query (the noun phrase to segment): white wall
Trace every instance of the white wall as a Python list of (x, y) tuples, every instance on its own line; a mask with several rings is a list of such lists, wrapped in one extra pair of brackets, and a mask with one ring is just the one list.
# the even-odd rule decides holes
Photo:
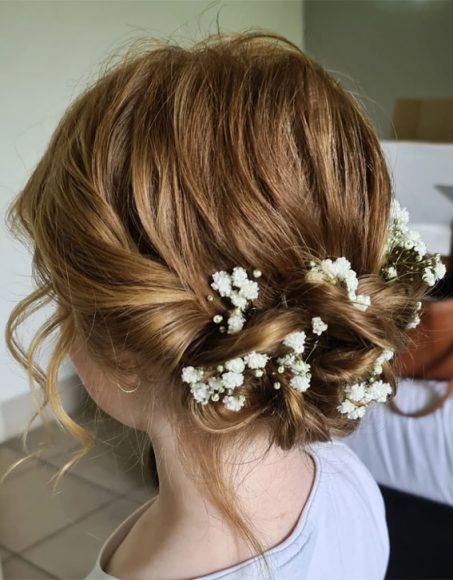
[(449, 256), (452, 246), (453, 210), (453, 144), (438, 144), (418, 142), (390, 141), (381, 141), (382, 146), (392, 178), (393, 189), (401, 205), (409, 210), (411, 228), (418, 231), (426, 244), (428, 251), (432, 253), (436, 252)]
[(453, 65), (453, 2), (449, 0), (307, 0), (304, 5), (305, 15), (304, 45), (308, 53), (334, 74), (346, 86), (358, 92), (375, 124), (382, 139), (391, 139), (391, 125), (395, 98), (451, 98), (453, 94), (453, 76), (451, 72)]
[[(170, 36), (184, 44), (197, 40), (216, 30), (217, 15), (221, 30), (242, 30), (253, 27), (281, 33), (302, 47), (303, 23), (303, 0), (199, 1), (79, 1), (23, 2), (15, 0), (0, 3), (0, 211), (3, 217), (6, 205), (25, 182), (32, 169), (40, 157), (57, 122), (66, 107), (90, 79), (96, 76), (100, 62), (113, 52), (141, 35)], [(4, 327), (8, 316), (15, 303), (32, 289), (30, 256), (20, 244), (11, 239), (3, 223), (0, 232), (0, 267), (2, 279), (0, 289), (0, 324)], [(23, 399), (28, 387), (24, 372), (9, 355), (1, 340), (0, 359), (0, 441), (12, 434), (11, 399)], [(37, 324), (37, 320), (22, 333), (26, 344)], [(69, 362), (62, 370), (62, 379), (74, 373)], [(46, 311), (39, 316), (40, 323), (45, 319)], [(45, 352), (40, 364), (45, 368)]]

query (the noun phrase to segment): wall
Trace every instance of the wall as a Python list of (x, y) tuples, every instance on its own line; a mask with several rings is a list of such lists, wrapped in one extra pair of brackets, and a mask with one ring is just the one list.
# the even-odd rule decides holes
[[(0, 208), (2, 216), (7, 204), (24, 183), (42, 153), (59, 118), (69, 103), (96, 74), (103, 59), (135, 38), (146, 35), (170, 36), (184, 44), (199, 40), (210, 32), (215, 32), (218, 19), (221, 30), (243, 30), (250, 27), (261, 28), (281, 33), (302, 47), (303, 21), (303, 0), (245, 1), (150, 1), (146, 2), (124, 1), (115, 2), (81, 1), (23, 2), (15, 1), (0, 3), (0, 74), (2, 85), (0, 96)], [(0, 441), (22, 430), (25, 417), (32, 413), (25, 373), (9, 355), (2, 340), (0, 351)], [(2, 276), (0, 291), (0, 322), (3, 328), (14, 304), (32, 290), (30, 254), (19, 243), (12, 240), (2, 222), (0, 233), (0, 265)], [(48, 314), (46, 309), (20, 335), (27, 344), (33, 332)], [(75, 377), (71, 365), (67, 363), (62, 367), (61, 380), (66, 386)], [(68, 398), (69, 408), (77, 403), (77, 397), (71, 394)], [(40, 363), (45, 369), (48, 350), (43, 353)]]
[(375, 123), (381, 138), (391, 139), (391, 122), (395, 98), (451, 98), (453, 94), (453, 35), (451, 31), (453, 19), (453, 2), (447, 0), (306, 0), (304, 7), (305, 13), (304, 43), (306, 51), (349, 88), (357, 92)]

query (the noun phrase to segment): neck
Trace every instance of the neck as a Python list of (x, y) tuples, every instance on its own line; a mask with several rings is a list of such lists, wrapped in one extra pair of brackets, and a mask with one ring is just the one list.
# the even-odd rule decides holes
[[(186, 472), (178, 455), (178, 447), (174, 430), (163, 413), (155, 413), (148, 432), (154, 449), (159, 477), (159, 494), (142, 519), (139, 531), (141, 538), (148, 538), (141, 569), (157, 578), (161, 572), (167, 577), (170, 568), (177, 577), (178, 571), (187, 577), (191, 568), (194, 575), (207, 574), (239, 563), (255, 555), (250, 548), (226, 522), (224, 517), (212, 503), (208, 497), (199, 490), (191, 473)], [(234, 456), (234, 462), (241, 464), (237, 471), (237, 499), (241, 512), (249, 517), (260, 532), (258, 537), (266, 550), (282, 542), (293, 530), (308, 498), (314, 481), (315, 469), (314, 461), (308, 453), (300, 449), (285, 451), (273, 448), (263, 457), (268, 443), (264, 434), (255, 438), (241, 457)], [(134, 554), (135, 561), (140, 560), (140, 555)]]

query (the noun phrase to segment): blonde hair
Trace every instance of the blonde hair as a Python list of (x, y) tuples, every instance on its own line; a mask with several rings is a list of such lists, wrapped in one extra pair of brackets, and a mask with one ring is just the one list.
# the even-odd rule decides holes
[[(124, 370), (115, 355), (124, 348), (137, 358), (136, 372), (142, 385), (150, 384), (156, 372), (162, 379), (168, 411), (174, 416), (183, 461), (201, 476), (206, 492), (256, 554), (265, 555), (251, 523), (235, 506), (235, 494), (222, 460), (228, 448), (245, 446), (260, 428), (269, 433), (269, 443), (285, 450), (349, 433), (358, 424), (337, 412), (344, 386), (367, 372), (384, 347), (402, 351), (407, 346), (406, 326), (425, 287), (420, 283), (388, 283), (378, 275), (383, 263), (391, 196), (391, 182), (376, 134), (360, 104), (323, 69), (286, 38), (274, 33), (251, 31), (244, 33), (215, 34), (187, 49), (155, 38), (138, 44), (75, 99), (61, 119), (42, 158), (7, 213), (11, 231), (33, 241), (33, 272), (38, 288), (15, 307), (7, 323), (6, 338), (10, 351), (41, 387), (58, 421), (85, 445), (68, 466), (93, 445), (93, 437), (64, 412), (57, 393), (57, 370), (78, 336), (100, 368), (117, 379)], [(285, 384), (276, 392), (268, 375), (238, 389), (247, 392), (247, 404), (238, 412), (227, 411), (220, 403), (203, 406), (195, 402), (180, 377), (182, 365), (211, 366), (253, 350), (277, 354), (285, 334), (308, 326), (312, 316), (321, 316), (329, 325), (328, 347), (313, 352), (311, 388), (302, 393)], [(238, 265), (263, 271), (253, 317), (238, 335), (221, 334), (212, 320), (220, 305), (208, 301), (210, 273)], [(308, 257), (320, 258), (346, 256), (359, 276), (359, 289), (373, 298), (367, 312), (352, 307), (344, 292), (332, 285), (313, 285), (305, 278)], [(53, 315), (39, 331), (26, 352), (12, 336), (26, 317), (47, 301), (57, 306)], [(32, 361), (42, 341), (57, 329), (58, 333), (46, 374)], [(385, 363), (385, 376), (395, 389), (392, 367)]]

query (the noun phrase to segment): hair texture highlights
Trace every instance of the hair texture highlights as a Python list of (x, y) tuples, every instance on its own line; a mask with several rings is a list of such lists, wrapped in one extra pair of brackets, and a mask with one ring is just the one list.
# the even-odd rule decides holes
[[(48, 148), (7, 213), (11, 231), (32, 241), (34, 277), (38, 288), (12, 310), (5, 333), (11, 354), (29, 371), (31, 385), (37, 381), (59, 422), (85, 445), (74, 461), (91, 446), (94, 438), (64, 413), (55, 384), (58, 368), (78, 336), (98, 365), (113, 376), (122, 370), (116, 354), (125, 349), (137, 358), (136, 372), (142, 385), (150, 385), (157, 372), (165, 386), (167, 407), (176, 420), (182, 460), (206, 483), (205, 491), (256, 553), (264, 553), (251, 524), (236, 507), (234, 491), (223, 463), (227, 448), (244, 446), (261, 427), (269, 433), (269, 444), (285, 449), (350, 433), (358, 423), (337, 412), (344, 384), (354, 382), (370, 369), (384, 347), (400, 351), (407, 347), (406, 326), (426, 288), (421, 282), (387, 282), (380, 277), (391, 201), (391, 182), (377, 136), (360, 104), (317, 63), (279, 34), (251, 31), (240, 34), (216, 34), (186, 49), (166, 41), (141, 40), (85, 90), (66, 111), (51, 138)], [(239, 412), (227, 411), (221, 403), (202, 406), (195, 401), (180, 376), (183, 365), (212, 366), (253, 350), (278, 356), (285, 334), (309, 327), (312, 316), (320, 316), (329, 324), (328, 343), (313, 352), (311, 388), (302, 394), (285, 384), (276, 392), (269, 372), (236, 390), (245, 394), (248, 402)], [(211, 317), (224, 309), (219, 300), (207, 301), (210, 273), (238, 265), (263, 271), (256, 309), (243, 330), (235, 335), (220, 334)], [(365, 313), (351, 306), (345, 292), (335, 286), (306, 280), (308, 259), (346, 256), (359, 277), (359, 291), (370, 295), (373, 302)], [(23, 320), (46, 301), (57, 306), (26, 352), (12, 336)], [(59, 331), (46, 374), (33, 361), (39, 346), (53, 331)], [(391, 364), (385, 363), (385, 377), (396, 388)]]

